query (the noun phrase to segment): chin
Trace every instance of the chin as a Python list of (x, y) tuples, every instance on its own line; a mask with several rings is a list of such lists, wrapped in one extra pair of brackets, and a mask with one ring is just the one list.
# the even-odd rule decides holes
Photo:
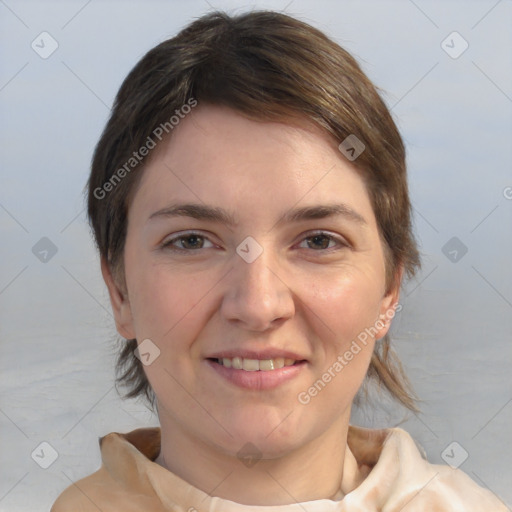
[(277, 411), (273, 408), (259, 406), (247, 411), (240, 410), (240, 413), (235, 415), (231, 414), (226, 423), (227, 429), (233, 437), (229, 438), (225, 448), (231, 452), (236, 446), (235, 455), (240, 448), (249, 443), (254, 446), (264, 454), (265, 458), (276, 458), (286, 453), (300, 445), (302, 439), (306, 440), (308, 428), (306, 418), (299, 418), (299, 415), (284, 407)]

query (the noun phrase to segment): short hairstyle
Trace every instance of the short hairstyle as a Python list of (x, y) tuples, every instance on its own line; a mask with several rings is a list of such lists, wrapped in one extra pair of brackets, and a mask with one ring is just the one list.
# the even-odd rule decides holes
[[(118, 91), (110, 117), (94, 151), (88, 187), (88, 216), (100, 257), (107, 262), (115, 278), (124, 283), (123, 261), (128, 209), (144, 169), (145, 159), (135, 161), (134, 154), (144, 147), (160, 125), (172, 136), (170, 119), (192, 102), (226, 106), (251, 119), (266, 121), (290, 122), (296, 118), (311, 121), (338, 144), (352, 134), (364, 143), (364, 151), (353, 162), (363, 178), (371, 201), (384, 249), (386, 264), (386, 287), (398, 283), (400, 268), (411, 278), (420, 266), (419, 254), (412, 230), (411, 211), (407, 182), (404, 144), (390, 113), (375, 87), (349, 53), (314, 27), (285, 14), (271, 11), (254, 11), (234, 16), (221, 12), (209, 13), (192, 22), (174, 37), (159, 44), (144, 55), (127, 76)], [(415, 394), (387, 335), (376, 342), (365, 381), (374, 380), (401, 404), (413, 411), (417, 411)], [(127, 388), (126, 397), (145, 395), (153, 406), (155, 397), (139, 360), (134, 356), (137, 340), (123, 340), (116, 367), (117, 383)]]

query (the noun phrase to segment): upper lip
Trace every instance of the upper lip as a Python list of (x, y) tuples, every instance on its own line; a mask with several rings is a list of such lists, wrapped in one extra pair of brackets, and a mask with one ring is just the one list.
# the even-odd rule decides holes
[(213, 353), (205, 357), (208, 359), (218, 359), (239, 357), (245, 359), (249, 359), (266, 360), (279, 358), (290, 359), (297, 361), (301, 361), (306, 360), (306, 358), (294, 352), (272, 348), (268, 348), (259, 350), (239, 349), (224, 350)]

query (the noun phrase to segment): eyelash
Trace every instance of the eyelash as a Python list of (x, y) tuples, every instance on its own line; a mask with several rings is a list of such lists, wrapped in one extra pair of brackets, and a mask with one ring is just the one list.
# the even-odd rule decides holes
[[(177, 247), (172, 245), (174, 243), (194, 236), (205, 240), (209, 240), (208, 237), (197, 232), (189, 232), (172, 238), (161, 244), (161, 248), (167, 250), (180, 253), (190, 253), (198, 251), (203, 248), (195, 249), (186, 249)], [(335, 236), (323, 231), (318, 231), (309, 234), (305, 237), (301, 239), (301, 242), (307, 240), (312, 239), (319, 236), (329, 238), (329, 243), (333, 241), (338, 244), (338, 247), (329, 247), (325, 249), (321, 249), (317, 250), (311, 249), (312, 251), (317, 252), (329, 253), (338, 250), (350, 247), (350, 244), (341, 238)]]

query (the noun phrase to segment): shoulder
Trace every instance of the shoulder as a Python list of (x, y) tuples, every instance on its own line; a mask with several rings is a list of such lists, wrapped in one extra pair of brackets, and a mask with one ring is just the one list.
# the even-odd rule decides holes
[(98, 477), (99, 471), (89, 476), (74, 483), (67, 487), (59, 496), (53, 505), (50, 512), (97, 512), (101, 510), (100, 505), (95, 503), (95, 499), (97, 494), (97, 490), (95, 490), (95, 483)]
[(467, 474), (461, 470), (452, 468), (448, 466), (429, 464), (434, 473), (431, 486), (427, 485), (424, 490), (426, 499), (435, 497), (440, 504), (444, 504), (445, 508), (449, 503), (449, 510), (465, 512), (509, 512), (508, 507), (490, 490), (480, 486)]
[(163, 510), (147, 473), (147, 464), (152, 464), (151, 460), (159, 450), (159, 428), (138, 429), (123, 435), (115, 432), (100, 438), (100, 444), (102, 463), (100, 469), (90, 475), (71, 484), (62, 492), (53, 505), (50, 512), (128, 512), (144, 510)]
[(62, 492), (53, 505), (50, 512), (140, 512), (141, 510), (158, 512), (163, 511), (162, 504), (155, 494), (148, 494), (136, 487), (130, 488), (114, 479), (102, 468), (96, 472), (72, 484)]
[(506, 505), (491, 491), (479, 485), (467, 474), (460, 469), (456, 469), (447, 465), (433, 464), (429, 462), (423, 449), (406, 431), (398, 428), (391, 429), (394, 439), (400, 447), (398, 451), (400, 456), (401, 476), (396, 480), (400, 481), (405, 492), (400, 501), (404, 512), (420, 510), (428, 510), (458, 512), (510, 512)]

